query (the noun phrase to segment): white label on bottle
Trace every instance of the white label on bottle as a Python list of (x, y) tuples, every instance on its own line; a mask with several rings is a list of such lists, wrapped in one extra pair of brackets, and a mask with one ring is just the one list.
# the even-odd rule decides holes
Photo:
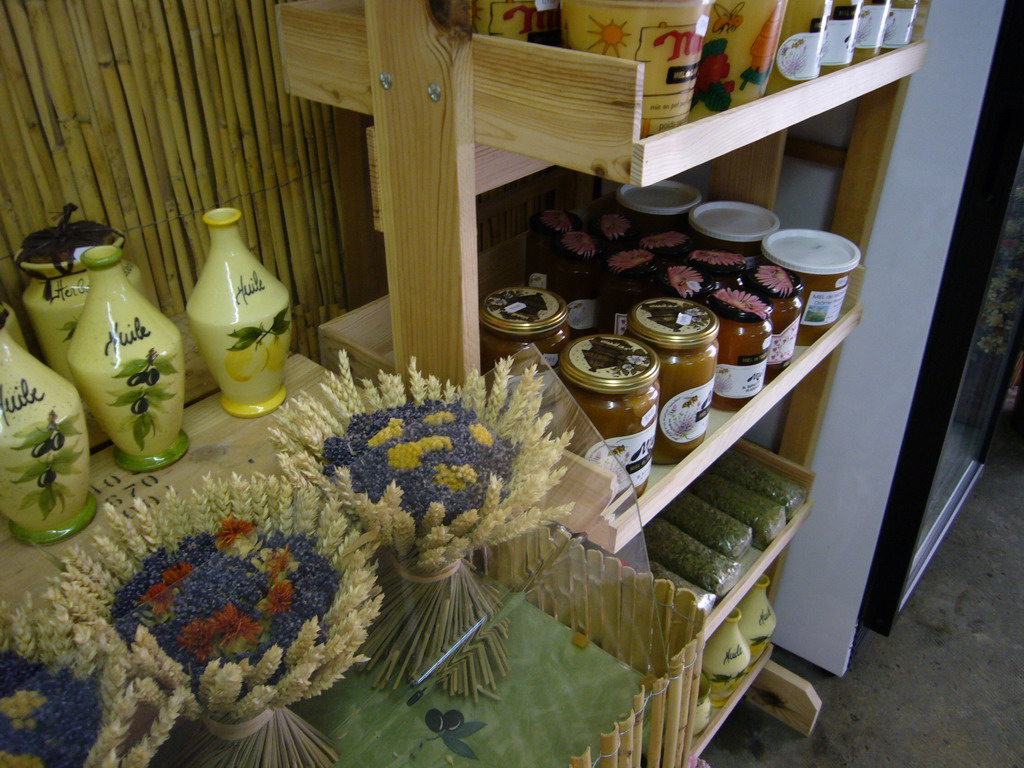
[(887, 4), (863, 5), (856, 35), (855, 48), (875, 49), (881, 44), (884, 24), (886, 17)]
[(889, 16), (884, 27), (882, 47), (887, 48), (895, 48), (907, 45), (910, 41), (916, 16), (917, 7), (912, 8), (894, 8), (890, 10)]
[(570, 328), (578, 330), (588, 330), (594, 327), (595, 323), (595, 315), (596, 301), (592, 299), (580, 299), (568, 303), (568, 321)]
[(641, 419), (641, 423), (644, 427), (648, 427), (654, 419), (656, 417), (658, 409), (657, 405), (653, 405), (643, 416)]
[(614, 320), (614, 326), (613, 330), (614, 334), (622, 336), (626, 335), (628, 320), (628, 315), (623, 313), (615, 313)]
[(559, 9), (562, 0), (536, 0), (535, 4), (537, 11), (545, 11)]
[(714, 387), (714, 379), (701, 386), (683, 391), (672, 397), (660, 410), (659, 423), (662, 434), (671, 441), (678, 443), (686, 443), (698, 439), (707, 431), (709, 415)]
[(533, 273), (529, 276), (528, 283), (530, 287), (545, 289), (547, 288), (547, 277), (546, 273)]
[(768, 364), (781, 364), (790, 360), (795, 352), (796, 342), (799, 326), (799, 319), (796, 319), (786, 328), (778, 334), (773, 334), (771, 341), (771, 346), (768, 359)]
[(780, 45), (776, 56), (776, 60), (779, 73), (784, 77), (790, 80), (807, 80), (819, 76), (823, 37), (821, 32), (808, 32), (795, 34)]
[(853, 60), (854, 50), (854, 37), (857, 27), (857, 19), (847, 20), (833, 19), (828, 20), (821, 64), (829, 66), (850, 64)]
[(840, 289), (832, 291), (811, 291), (807, 298), (801, 324), (814, 326), (831, 324), (838, 319), (847, 290), (845, 283)]
[(616, 494), (627, 489), (631, 482), (635, 488), (641, 486), (648, 478), (651, 466), (651, 455), (656, 433), (656, 424), (652, 418), (652, 423), (642, 431), (631, 435), (607, 438), (587, 451), (585, 458), (615, 472), (618, 480)]
[(761, 355), (751, 356), (750, 361), (739, 365), (718, 363), (716, 367), (716, 375), (714, 387), (714, 393), (727, 398), (750, 398), (763, 388), (768, 356), (766, 352)]

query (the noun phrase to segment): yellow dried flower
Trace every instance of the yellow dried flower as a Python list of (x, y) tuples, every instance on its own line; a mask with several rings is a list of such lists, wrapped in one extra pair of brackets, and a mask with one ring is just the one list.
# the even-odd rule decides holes
[(433, 435), (412, 442), (402, 443), (388, 449), (388, 458), (390, 466), (395, 469), (402, 470), (412, 469), (421, 465), (421, 456), (428, 451), (445, 450), (452, 450), (452, 440), (446, 436)]
[(441, 411), (427, 415), (423, 418), (423, 422), (432, 425), (439, 425), (452, 423), (455, 421), (455, 417), (453, 413), (449, 411)]
[(446, 486), (453, 491), (460, 491), (465, 489), (468, 485), (476, 482), (478, 478), (477, 472), (469, 465), (459, 465), (455, 466), (443, 464), (439, 464), (435, 466), (436, 473), (434, 481), (437, 484)]
[(13, 694), (0, 700), (0, 712), (11, 720), (12, 727), (17, 730), (24, 729), (35, 729), (36, 721), (29, 716), (46, 703), (47, 698), (36, 691), (26, 690), (18, 690)]
[(469, 430), (475, 439), (482, 445), (491, 446), (494, 444), (494, 438), (490, 431), (482, 424), (474, 424), (469, 426)]
[(367, 441), (369, 446), (377, 446), (393, 438), (401, 437), (403, 433), (404, 420), (397, 418), (391, 418), (387, 426), (383, 428)]

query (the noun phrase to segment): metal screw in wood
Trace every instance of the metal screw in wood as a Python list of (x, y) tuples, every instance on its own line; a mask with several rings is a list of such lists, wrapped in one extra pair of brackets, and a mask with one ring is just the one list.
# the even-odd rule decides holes
[(441, 88), (437, 83), (432, 83), (428, 85), (427, 91), (428, 95), (432, 101), (436, 102), (440, 101), (441, 97)]
[(387, 90), (391, 89), (393, 82), (393, 78), (390, 72), (382, 72), (379, 76), (380, 81), (383, 88)]

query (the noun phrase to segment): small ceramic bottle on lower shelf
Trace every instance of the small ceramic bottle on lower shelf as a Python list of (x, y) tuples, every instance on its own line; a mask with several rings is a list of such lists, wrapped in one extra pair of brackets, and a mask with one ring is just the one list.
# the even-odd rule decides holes
[(187, 313), (192, 333), (203, 357), (222, 392), (221, 405), (231, 416), (256, 417), (270, 413), (285, 400), (284, 367), (290, 345), (291, 333), (290, 300), (289, 291), (249, 250), (242, 238), (239, 227), (241, 211), (231, 208), (219, 208), (205, 213), (203, 220), (210, 229), (211, 240), (206, 263), (187, 304)]
[(12, 339), (8, 323), (12, 316), (7, 309), (0, 307), (0, 494), (12, 536), (22, 541), (39, 544), (48, 544), (67, 538), (85, 527), (94, 517), (97, 502), (90, 492), (89, 447), (84, 413), (79, 395), (71, 383), (38, 361)]
[(750, 664), (751, 658), (750, 649), (739, 629), (741, 611), (737, 609), (732, 612), (706, 642), (703, 653), (702, 670), (709, 680), (711, 687), (711, 702), (714, 707), (723, 706), (741, 680)]
[(149, 471), (171, 464), (185, 454), (189, 441), (181, 427), (184, 406), (185, 370), (181, 335), (176, 326), (131, 285), (119, 267), (123, 251), (115, 246), (97, 246), (82, 254), (82, 262), (89, 271), (90, 289), (68, 352), (68, 359), (76, 384), (91, 412), (115, 444), (114, 459), (121, 466), (132, 471)]
[(739, 625), (740, 632), (748, 642), (751, 654), (751, 663), (755, 662), (761, 655), (771, 638), (776, 626), (776, 616), (767, 598), (767, 589), (770, 584), (770, 578), (766, 575), (762, 575), (739, 604), (738, 608), (742, 615)]

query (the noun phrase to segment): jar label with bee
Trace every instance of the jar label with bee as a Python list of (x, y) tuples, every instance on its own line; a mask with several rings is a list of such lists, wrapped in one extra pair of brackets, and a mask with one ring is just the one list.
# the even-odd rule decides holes
[(682, 391), (670, 399), (661, 409), (659, 419), (660, 428), (663, 436), (676, 443), (688, 443), (701, 437), (706, 433), (708, 426), (708, 416), (711, 408), (714, 379), (701, 386)]
[[(749, 398), (760, 392), (764, 385), (768, 354), (767, 350), (757, 355), (740, 356), (738, 365), (719, 363), (716, 367), (716, 375), (714, 387), (714, 392), (721, 397), (732, 398)], [(768, 338), (768, 345), (772, 341)]]
[(651, 451), (655, 440), (657, 421), (652, 419), (649, 425), (643, 431), (629, 435), (605, 438), (604, 442), (591, 447), (585, 455), (586, 460), (593, 461), (615, 473), (617, 478), (616, 494), (620, 493), (628, 488), (630, 482), (637, 489), (647, 481), (652, 463)]

